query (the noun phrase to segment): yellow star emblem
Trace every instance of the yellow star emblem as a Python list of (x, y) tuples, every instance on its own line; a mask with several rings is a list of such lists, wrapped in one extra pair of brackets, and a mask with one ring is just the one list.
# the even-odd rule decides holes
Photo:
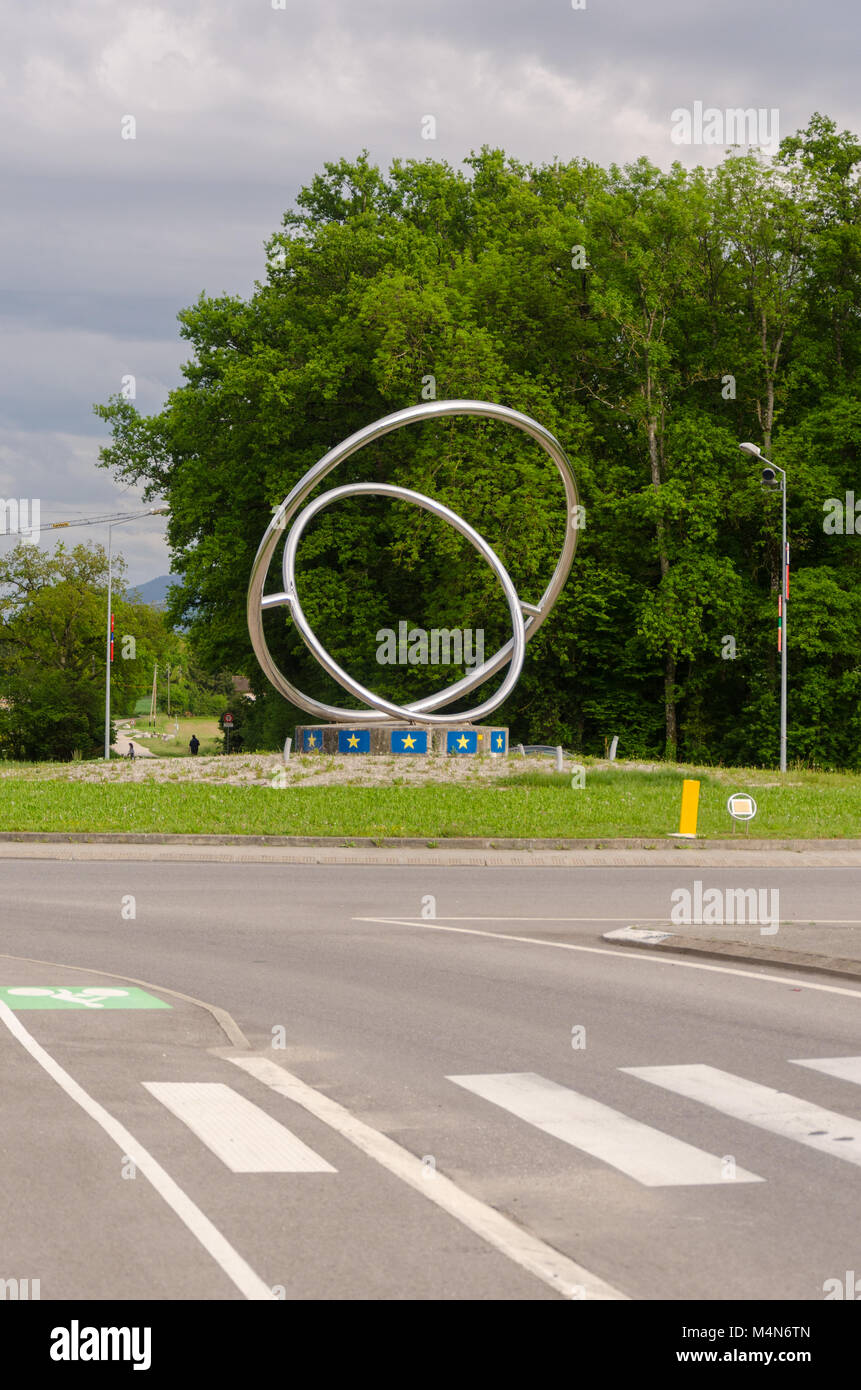
[(503, 735), (497, 735), (497, 747), (500, 748), (503, 746), (504, 740)]
[(315, 734), (309, 734), (307, 742), (309, 747), (315, 747)]
[(466, 748), (468, 745), (468, 740), (466, 735), (462, 734), (458, 740), (458, 747), (462, 748)]
[(358, 747), (359, 741), (359, 737), (355, 734), (351, 734), (348, 739), (348, 743), (349, 747)]
[(414, 748), (416, 740), (414, 736), (410, 735), (403, 735), (403, 748)]

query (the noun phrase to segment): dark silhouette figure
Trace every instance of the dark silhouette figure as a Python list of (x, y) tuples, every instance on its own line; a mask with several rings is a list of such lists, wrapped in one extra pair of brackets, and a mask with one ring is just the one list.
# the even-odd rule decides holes
[(127, 755), (129, 759), (134, 760), (135, 754), (134, 744), (130, 740), (129, 745), (128, 753)]
[(200, 746), (200, 742), (195, 735), (193, 735), (189, 742), (189, 746), (192, 755), (197, 755)]

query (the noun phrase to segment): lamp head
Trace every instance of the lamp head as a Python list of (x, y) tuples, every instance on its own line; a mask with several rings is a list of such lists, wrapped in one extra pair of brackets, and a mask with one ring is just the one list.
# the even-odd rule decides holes
[(757, 444), (750, 442), (743, 442), (739, 444), (739, 449), (755, 458), (759, 458), (761, 455), (761, 450)]

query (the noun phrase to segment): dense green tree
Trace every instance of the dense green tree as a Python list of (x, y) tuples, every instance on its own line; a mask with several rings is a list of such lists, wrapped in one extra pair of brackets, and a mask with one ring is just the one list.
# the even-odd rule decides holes
[[(75, 755), (89, 757), (104, 746), (107, 571), (107, 555), (99, 545), (58, 546), (50, 552), (23, 541), (0, 560), (0, 757), (26, 759), (68, 759)], [(153, 663), (169, 651), (173, 638), (161, 613), (149, 605), (126, 600), (122, 558), (115, 556), (112, 605), (115, 621), (115, 659), (112, 671), (112, 709), (129, 711), (152, 679)]]
[[(779, 516), (738, 442), (752, 438), (790, 470), (789, 513), (794, 565), (790, 628), (790, 755), (861, 765), (857, 728), (859, 551), (857, 538), (823, 533), (823, 503), (856, 487), (861, 439), (861, 205), (858, 140), (817, 114), (805, 130), (784, 141), (774, 163), (732, 152), (715, 170), (656, 169), (645, 160), (607, 170), (582, 160), (532, 167), (485, 148), (457, 170), (437, 161), (396, 161), (385, 177), (365, 156), (328, 164), (302, 193), (267, 247), (266, 276), (249, 297), (202, 298), (178, 317), (192, 354), (163, 411), (147, 419), (120, 397), (96, 409), (114, 432), (103, 465), (170, 504), (169, 535), (180, 580), (171, 607), (206, 670), (248, 673), (258, 698), (243, 727), (247, 746), (277, 746), (297, 719), (256, 670), (244, 620), (246, 584), (262, 530), (289, 488), (332, 444), (379, 416), (429, 396), (496, 400), (534, 414), (561, 438), (573, 462), (587, 511), (574, 571), (554, 614), (531, 645), (520, 684), (500, 715), (523, 740), (560, 741), (597, 753), (616, 732), (625, 752), (761, 762), (777, 756), (776, 592), (779, 580)], [(507, 612), (490, 573), (459, 536), (425, 513), (385, 498), (340, 501), (316, 517), (300, 547), (299, 582), (303, 605), (320, 637), (343, 666), (392, 699), (414, 699), (440, 683), (440, 670), (376, 664), (377, 631), (407, 619), (413, 626), (483, 627), (488, 652), (507, 637)], [(366, 448), (327, 483), (384, 478), (439, 497), (477, 526), (501, 555), (525, 601), (544, 588), (562, 541), (561, 489), (550, 464), (528, 439), (489, 421), (453, 420), (409, 427)], [(350, 703), (307, 654), (281, 610), (265, 619), (269, 647), (302, 689), (336, 703)]]

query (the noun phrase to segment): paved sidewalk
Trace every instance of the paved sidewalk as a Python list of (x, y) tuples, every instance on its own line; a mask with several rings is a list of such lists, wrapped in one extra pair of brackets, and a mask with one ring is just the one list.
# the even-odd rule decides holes
[(113, 752), (129, 761), (128, 756), (129, 745), (133, 744), (135, 752), (135, 760), (142, 758), (147, 759), (156, 759), (157, 755), (147, 746), (137, 740), (121, 735), (111, 746)]

